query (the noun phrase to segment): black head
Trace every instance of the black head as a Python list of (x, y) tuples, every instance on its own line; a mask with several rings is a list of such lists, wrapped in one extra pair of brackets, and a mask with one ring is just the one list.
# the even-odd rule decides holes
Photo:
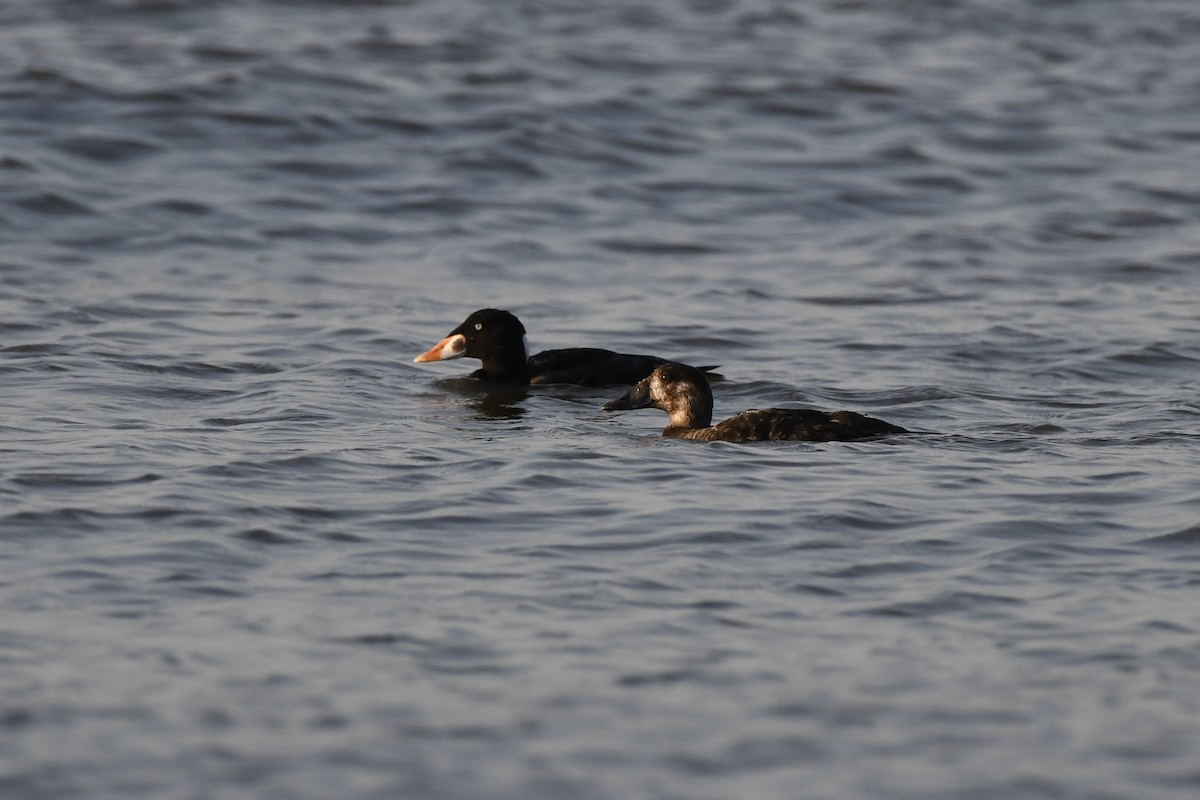
[(486, 369), (491, 363), (504, 368), (523, 368), (526, 359), (525, 340), (525, 329), (516, 316), (507, 311), (488, 308), (473, 313), (432, 348), (414, 359), (419, 362), (437, 361), (463, 357), (477, 358), (483, 361)]
[(484, 354), (509, 346), (518, 341), (524, 349), (525, 328), (516, 316), (508, 311), (488, 308), (474, 312), (448, 335), (450, 336), (461, 335), (465, 337), (467, 345), (464, 357), (484, 358)]

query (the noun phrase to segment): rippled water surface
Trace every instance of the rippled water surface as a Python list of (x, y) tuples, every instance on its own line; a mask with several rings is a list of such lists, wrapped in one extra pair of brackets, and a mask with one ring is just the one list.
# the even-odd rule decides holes
[[(1200, 8), (1188, 0), (1147, 3), (953, 0), (939, 3), (710, 1), (620, 2), (28, 0), (0, 5), (0, 677), (0, 793), (6, 798), (828, 798), (832, 799), (1195, 798), (1200, 790), (1200, 187)], [(851, 444), (710, 444), (659, 440), (664, 414), (598, 410), (622, 390), (563, 387), (492, 393), (461, 379), (475, 362), (411, 363), (474, 308), (508, 307), (524, 320), (533, 349), (591, 344), (721, 366), (717, 417), (755, 406), (800, 404), (869, 412), (921, 433)]]

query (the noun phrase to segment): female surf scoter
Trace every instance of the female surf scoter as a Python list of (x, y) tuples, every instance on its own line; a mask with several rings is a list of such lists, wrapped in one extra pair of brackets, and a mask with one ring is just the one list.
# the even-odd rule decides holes
[(655, 407), (668, 413), (671, 419), (661, 435), (667, 437), (711, 441), (742, 442), (773, 440), (846, 441), (896, 433), (907, 433), (905, 429), (881, 420), (846, 411), (826, 412), (810, 409), (755, 409), (738, 414), (712, 426), (713, 397), (704, 374), (695, 368), (677, 363), (668, 363), (654, 369), (650, 376), (640, 381), (625, 395), (604, 405), (606, 411)]
[(646, 377), (658, 366), (669, 362), (656, 356), (624, 354), (597, 348), (572, 348), (543, 351), (531, 357), (527, 356), (524, 325), (509, 311), (494, 309), (482, 309), (475, 312), (433, 347), (415, 358), (415, 362), (427, 362), (466, 357), (480, 359), (484, 365), (470, 377), (498, 383), (517, 384), (573, 384), (591, 387), (618, 384), (631, 385)]

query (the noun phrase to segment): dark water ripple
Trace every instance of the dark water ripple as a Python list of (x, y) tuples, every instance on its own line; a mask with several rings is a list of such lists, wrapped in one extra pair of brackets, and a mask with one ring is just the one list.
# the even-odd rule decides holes
[[(997, 3), (763, 2), (561, 3), (46, 0), (0, 6), (0, 549), (1, 795), (8, 797), (564, 798), (1191, 798), (1196, 796), (1200, 638), (1193, 608), (1197, 586), (1200, 197), (1189, 165), (1200, 159), (1195, 90), (1200, 12), (1190, 3)], [(660, 440), (661, 414), (599, 412), (610, 390), (488, 391), (462, 379), (472, 365), (410, 362), (474, 307), (516, 309), (535, 349), (590, 344), (720, 366), (717, 415), (771, 405), (842, 407), (879, 415), (919, 433), (878, 442), (742, 446)]]

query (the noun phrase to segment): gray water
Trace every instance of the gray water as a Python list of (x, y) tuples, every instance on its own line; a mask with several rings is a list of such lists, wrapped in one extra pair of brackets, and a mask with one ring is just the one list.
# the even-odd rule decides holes
[[(0, 796), (7, 798), (609, 798), (909, 799), (1195, 798), (1200, 790), (1200, 279), (1200, 8), (1193, 2), (667, 0), (663, 2), (25, 0), (0, 7)], [(922, 433), (863, 443), (730, 445), (660, 440), (661, 412), (601, 413), (620, 389), (545, 388), (492, 394), (461, 380), (478, 362), (411, 363), (476, 307), (508, 307), (524, 320), (533, 349), (589, 344), (721, 366), (717, 418), (754, 406), (805, 405), (867, 412)]]

